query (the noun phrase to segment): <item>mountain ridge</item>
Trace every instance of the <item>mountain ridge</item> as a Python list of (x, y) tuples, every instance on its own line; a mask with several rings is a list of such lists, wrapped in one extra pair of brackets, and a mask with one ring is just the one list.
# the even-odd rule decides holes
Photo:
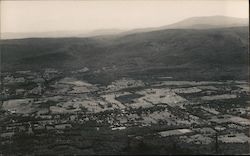
[(243, 26), (247, 26), (249, 25), (248, 20), (247, 18), (241, 18), (224, 16), (220, 16), (216, 15), (218, 16), (209, 16), (193, 17), (189, 18), (170, 24), (157, 27), (141, 28), (131, 29), (131, 30), (111, 28), (107, 29), (100, 29), (89, 31), (59, 31), (45, 32), (13, 33), (2, 33), (1, 36), (2, 39), (11, 39), (32, 38), (52, 38), (79, 37), (92, 37), (104, 35), (126, 35), (141, 32), (148, 32), (157, 30), (170, 29), (204, 29), (219, 28), (236, 27)]
[[(1, 46), (4, 50), (2, 54), (3, 60), (2, 59), (3, 70), (40, 70), (46, 68), (54, 68), (62, 70), (69, 71), (86, 67), (95, 75), (95, 71), (101, 71), (99, 76), (100, 78), (104, 75), (117, 75), (115, 76), (152, 74), (154, 75), (167, 73), (176, 78), (205, 79), (220, 79), (221, 77), (232, 78), (247, 78), (248, 56), (248, 27), (234, 27), (232, 28), (206, 29), (168, 29), (142, 33), (136, 33), (123, 36), (107, 37), (102, 36), (91, 38), (63, 38), (27, 39), (7, 40), (3, 41)], [(104, 68), (109, 70), (102, 70)], [(216, 71), (216, 74), (212, 74)]]

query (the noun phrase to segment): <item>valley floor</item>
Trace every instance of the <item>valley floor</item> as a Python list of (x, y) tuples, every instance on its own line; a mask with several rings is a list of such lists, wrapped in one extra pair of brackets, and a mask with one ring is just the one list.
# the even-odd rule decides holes
[(249, 129), (250, 123), (249, 116), (250, 105), (248, 81), (175, 81), (173, 77), (169, 76), (154, 77), (150, 80), (125, 77), (108, 84), (91, 83), (79, 78), (79, 75), (84, 75), (89, 69), (81, 69), (66, 75), (62, 72), (54, 69), (45, 69), (44, 72), (24, 71), (17, 71), (13, 73), (3, 73), (3, 78), (0, 119), (0, 154), (7, 155), (15, 155), (79, 154), (193, 154), (249, 154)]

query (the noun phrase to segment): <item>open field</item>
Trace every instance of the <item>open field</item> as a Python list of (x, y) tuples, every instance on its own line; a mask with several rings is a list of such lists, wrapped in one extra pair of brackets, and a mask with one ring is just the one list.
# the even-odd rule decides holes
[[(33, 73), (33, 79), (29, 78), (32, 72), (25, 73), (21, 72), (22, 76), (14, 78), (19, 81), (13, 81), (9, 84), (5, 85), (4, 92), (2, 99), (0, 127), (1, 139), (0, 152), (7, 155), (11, 153), (59, 154), (63, 151), (70, 154), (72, 150), (77, 153), (96, 154), (105, 152), (108, 154), (112, 153), (121, 154), (128, 154), (139, 148), (144, 148), (150, 146), (154, 143), (155, 149), (148, 149), (152, 152), (161, 153), (174, 151), (173, 147), (180, 148), (180, 151), (201, 151), (206, 149), (209, 154), (222, 153), (227, 153), (225, 146), (238, 147), (242, 143), (242, 154), (250, 152), (244, 146), (248, 144), (249, 136), (248, 130), (250, 125), (249, 115), (247, 83), (244, 81), (175, 81), (161, 78), (152, 80), (142, 79), (123, 78), (106, 85), (92, 83), (78, 78), (73, 74), (69, 77), (63, 77), (60, 71), (53, 70), (53, 74), (57, 78), (52, 81), (48, 82), (42, 80), (33, 82), (40, 77), (38, 73)], [(20, 140), (25, 140), (26, 142), (20, 145)], [(11, 77), (11, 73), (5, 75)], [(30, 144), (29, 149), (25, 145)], [(26, 84), (31, 84), (28, 88)], [(15, 148), (10, 148), (18, 144)], [(20, 82), (20, 79), (25, 80)]]

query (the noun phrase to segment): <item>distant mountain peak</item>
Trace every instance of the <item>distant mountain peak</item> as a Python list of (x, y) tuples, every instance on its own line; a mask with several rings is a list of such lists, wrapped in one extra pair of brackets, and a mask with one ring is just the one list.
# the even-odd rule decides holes
[(125, 34), (138, 33), (143, 32), (147, 32), (160, 30), (169, 29), (208, 29), (221, 28), (238, 27), (247, 26), (249, 25), (248, 18), (242, 18), (232, 17), (220, 15), (217, 15), (213, 16), (203, 16), (193, 17), (187, 18), (178, 22), (172, 24), (159, 27), (143, 28), (139, 29), (135, 29), (124, 33)]
[(172, 24), (159, 27), (139, 28), (131, 30), (114, 28), (106, 29), (99, 29), (91, 31), (82, 30), (74, 31), (65, 31), (43, 32), (37, 32), (15, 33), (2, 33), (1, 36), (2, 39), (8, 39), (29, 38), (46, 38), (67, 37), (92, 37), (96, 36), (115, 35), (124, 35), (141, 32), (148, 32), (157, 30), (172, 29), (201, 29), (222, 28), (235, 27), (248, 26), (249, 22), (247, 18), (243, 18), (231, 17), (219, 15), (214, 15), (216, 16), (209, 16), (191, 17), (178, 22)]
[(217, 16), (212, 16), (194, 17), (188, 18), (170, 25), (162, 27), (160, 28), (172, 28), (185, 29), (189, 28), (196, 29), (200, 29), (219, 28), (234, 27), (243, 26), (247, 26), (248, 24), (248, 19), (246, 18), (229, 17), (227, 16), (215, 15)]

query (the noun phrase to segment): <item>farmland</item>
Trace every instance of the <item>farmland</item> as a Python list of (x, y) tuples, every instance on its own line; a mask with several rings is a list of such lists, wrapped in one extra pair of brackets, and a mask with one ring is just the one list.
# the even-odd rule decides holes
[(151, 153), (162, 154), (166, 153), (175, 154), (189, 153), (194, 154), (200, 154), (205, 152), (209, 154), (249, 153), (248, 149), (249, 141), (249, 112), (248, 83), (244, 81), (229, 80), (225, 81), (181, 81), (167, 75), (163, 77), (154, 76), (149, 79), (142, 77), (132, 78), (124, 77), (106, 84), (90, 81), (79, 76), (79, 72), (84, 77), (89, 71), (79, 69), (68, 74), (55, 69), (44, 69), (43, 72), (29, 71), (5, 72), (3, 79), (4, 84), (2, 96), (0, 126), (1, 139), (0, 152), (5, 155), (14, 154), (91, 154), (140, 154)]

